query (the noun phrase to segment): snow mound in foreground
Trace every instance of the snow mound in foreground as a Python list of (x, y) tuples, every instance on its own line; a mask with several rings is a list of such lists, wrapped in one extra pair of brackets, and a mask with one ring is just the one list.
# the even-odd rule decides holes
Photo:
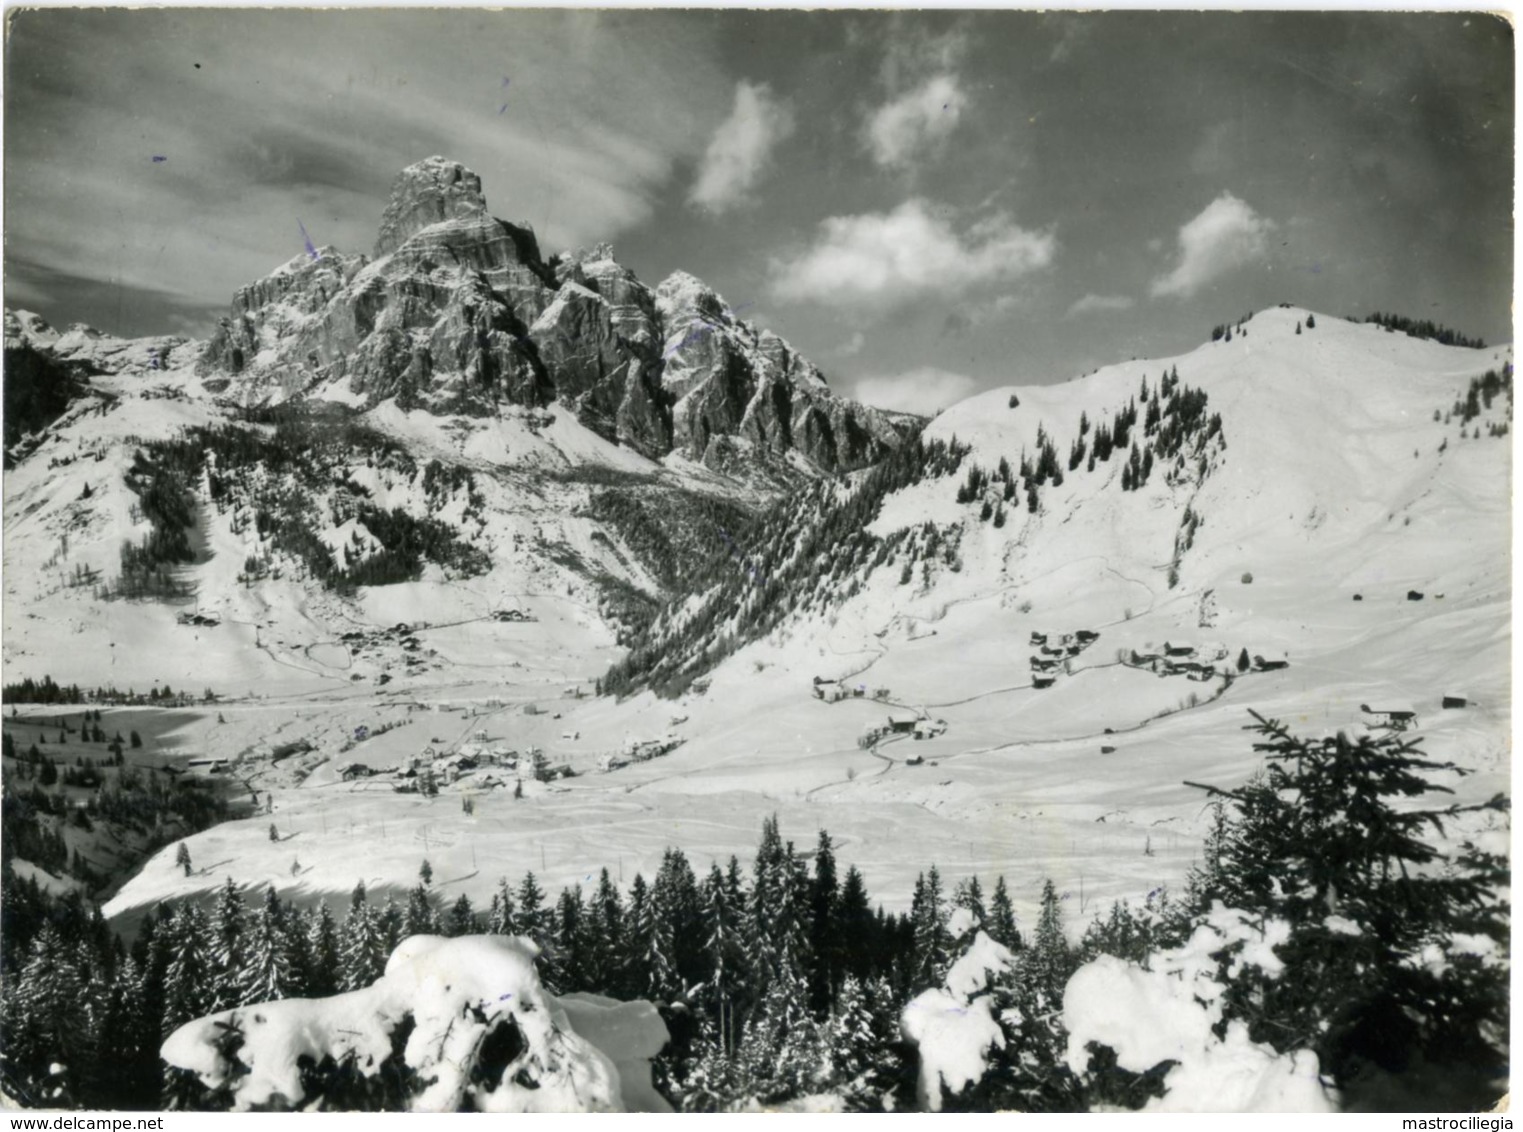
[[(996, 979), (1012, 970), (1014, 954), (979, 930), (965, 953), (949, 968), (944, 987), (924, 991), (906, 1006), (900, 1019), (904, 1035), (917, 1045), (919, 1057), (918, 1102), (922, 1110), (941, 1111), (942, 1087), (954, 1095), (982, 1079), (987, 1070), (990, 1050), (1005, 1048), (1005, 1035), (992, 1012), (988, 989)], [(953, 930), (966, 929), (971, 920), (954, 918)]]
[(1163, 1079), (1168, 1092), (1145, 1105), (1145, 1111), (1284, 1112), (1332, 1112), (1337, 1107), (1320, 1079), (1317, 1055), (1304, 1049), (1285, 1054), (1251, 1041), (1242, 1022), (1230, 1022), (1222, 1039), (1212, 1031), (1222, 1018), (1221, 997), (1225, 990), (1214, 955), (1228, 948), (1238, 948), (1226, 974), (1230, 980), (1246, 966), (1256, 966), (1273, 978), (1283, 968), (1272, 947), (1288, 937), (1289, 926), (1278, 920), (1257, 927), (1245, 914), (1216, 905), (1183, 947), (1153, 956), (1151, 970), (1111, 956), (1102, 956), (1080, 968), (1067, 983), (1063, 1003), (1063, 1024), (1068, 1033), (1067, 1062), (1081, 1076), (1089, 1064), (1089, 1042), (1113, 1048), (1119, 1067), (1140, 1074), (1169, 1059), (1177, 1062)]
[(586, 996), (563, 1005), (545, 991), (534, 970), (535, 944), (524, 938), (413, 936), (403, 941), (390, 958), (384, 976), (367, 988), (322, 999), (290, 999), (225, 1011), (190, 1022), (171, 1034), (160, 1051), (168, 1064), (190, 1073), (233, 1109), (359, 1107), (357, 1097), (412, 1111), (564, 1112), (666, 1107), (649, 1083), (649, 1059), (667, 1040), (667, 1031), (652, 1006)]

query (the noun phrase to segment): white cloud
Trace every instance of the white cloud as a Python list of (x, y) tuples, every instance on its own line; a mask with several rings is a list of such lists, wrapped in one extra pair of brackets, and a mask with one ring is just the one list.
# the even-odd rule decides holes
[(1069, 316), (1098, 311), (1120, 311), (1129, 309), (1134, 306), (1135, 300), (1129, 295), (1104, 295), (1088, 293), (1072, 304), (1068, 312)]
[(967, 397), (975, 391), (977, 384), (972, 377), (932, 367), (921, 367), (895, 375), (863, 377), (855, 382), (852, 395), (859, 401), (881, 408), (930, 416)]
[(874, 160), (883, 167), (900, 167), (908, 165), (922, 152), (934, 152), (956, 127), (967, 101), (954, 74), (940, 74), (876, 110), (866, 125), (866, 145)]
[(986, 308), (989, 317), (998, 317), (1010, 314), (1024, 305), (1025, 301), (1021, 296), (1010, 294), (1004, 294), (996, 297)]
[(743, 202), (757, 179), (769, 162), (775, 145), (789, 136), (794, 130), (793, 115), (785, 102), (775, 99), (765, 84), (755, 85), (742, 81), (737, 84), (733, 109), (729, 117), (718, 127), (703, 158), (697, 181), (689, 196), (690, 202), (720, 213)]
[(1031, 306), (1030, 295), (1002, 294), (987, 301), (961, 305), (948, 312), (941, 330), (943, 336), (964, 334), (986, 324), (1004, 319), (1017, 311)]
[(894, 12), (881, 28), (883, 35), (881, 47), (884, 52), (879, 79), (887, 90), (903, 89), (918, 77), (957, 70), (972, 44), (966, 20), (940, 34), (931, 33), (926, 27), (922, 13)]
[(1181, 227), (1178, 238), (1179, 261), (1174, 270), (1155, 279), (1150, 289), (1153, 296), (1191, 296), (1206, 284), (1235, 269), (1264, 258), (1268, 250), (1267, 235), (1276, 227), (1272, 221), (1259, 215), (1243, 201), (1225, 191), (1196, 217)]
[(860, 331), (855, 331), (848, 340), (835, 347), (829, 352), (836, 357), (851, 357), (860, 353), (864, 347), (866, 340), (864, 334)]
[(832, 217), (821, 222), (813, 245), (785, 260), (772, 260), (771, 293), (784, 301), (814, 301), (834, 306), (892, 306), (929, 293), (948, 298), (982, 285), (1019, 278), (1050, 265), (1058, 245), (1052, 233), (1022, 229), (1001, 213), (958, 232), (924, 200), (912, 198), (890, 212)]

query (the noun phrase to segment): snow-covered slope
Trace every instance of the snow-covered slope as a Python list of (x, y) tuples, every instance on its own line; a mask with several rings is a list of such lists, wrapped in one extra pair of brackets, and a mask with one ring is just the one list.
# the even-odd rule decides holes
[[(1510, 437), (1491, 436), (1510, 419), (1510, 393), (1498, 392), (1464, 420), (1470, 381), (1507, 364), (1507, 349), (1455, 349), (1324, 316), (1279, 308), (1254, 316), (1232, 338), (1175, 358), (1124, 363), (1057, 386), (994, 390), (951, 408), (928, 427), (943, 472), (863, 473), (799, 497), (797, 520), (722, 549), (706, 588), (671, 608), (642, 647), (650, 658), (675, 657), (661, 684), (674, 700), (637, 688), (621, 700), (569, 695), (572, 677), (552, 646), (511, 654), (525, 669), (483, 671), (478, 682), (420, 682), (409, 696), (437, 705), (475, 698), (477, 718), (388, 709), (400, 725), (350, 753), (341, 748), (355, 726), (382, 718), (373, 701), (291, 710), (252, 704), (201, 730), (195, 742), (241, 761), (238, 775), (274, 794), (278, 821), (301, 834), (301, 873), (293, 878), (291, 850), (264, 837), (269, 818), (227, 824), (191, 840), (195, 860), (236, 862), (188, 878), (162, 853), (118, 894), (109, 911), (132, 915), (164, 897), (214, 890), (226, 874), (310, 896), (407, 885), (425, 854), (448, 887), (484, 902), (498, 875), (528, 866), (549, 886), (581, 882), (600, 865), (652, 875), (666, 845), (681, 845), (697, 866), (751, 849), (766, 814), (802, 844), (824, 826), (888, 906), (907, 904), (915, 875), (935, 861), (946, 879), (1005, 874), (1020, 911), (1033, 910), (1044, 878), (1056, 881), (1072, 921), (1183, 878), (1205, 827), (1203, 794), (1184, 781), (1234, 785), (1258, 765), (1243, 727), (1251, 708), (1309, 734), (1363, 727), (1409, 705), (1428, 750), (1473, 772), (1447, 782), (1466, 801), (1509, 791)], [(504, 749), (536, 746), (580, 775), (512, 794), (513, 775), (488, 766), (463, 773), (436, 798), (394, 793), (391, 772), (430, 747), (453, 752), (480, 730)], [(1137, 490), (1121, 490), (1126, 446), (1087, 468), (1097, 435), (1134, 402), (1139, 451), (1195, 405), (1174, 457), (1159, 457)], [(313, 753), (270, 767), (257, 745), (274, 720), (317, 739)], [(1051, 440), (1064, 482), (1045, 476), (1031, 511), (1022, 455), (1039, 471), (1039, 432)], [(683, 739), (665, 756), (597, 773), (640, 739)], [(897, 709), (927, 716), (926, 739), (890, 732), (861, 745)], [(809, 541), (815, 524), (857, 515), (868, 530)], [(462, 658), (477, 627), (438, 630)], [(337, 768), (357, 758), (381, 775), (345, 781)], [(1155, 429), (1146, 418), (1166, 372), (1171, 386)], [(815, 694), (814, 678), (845, 681), (845, 698)], [(970, 500), (957, 502), (974, 466), (986, 473)], [(1068, 468), (1084, 415), (1088, 452)], [(1006, 501), (1000, 457), (1017, 483)], [(820, 556), (795, 566), (802, 544)]]

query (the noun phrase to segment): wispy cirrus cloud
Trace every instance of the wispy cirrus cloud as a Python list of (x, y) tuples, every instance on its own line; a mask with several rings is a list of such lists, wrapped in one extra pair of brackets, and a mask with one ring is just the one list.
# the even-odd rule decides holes
[(745, 202), (759, 177), (771, 162), (775, 146), (794, 132), (794, 116), (787, 102), (776, 98), (768, 85), (742, 81), (737, 84), (732, 112), (715, 132), (702, 159), (697, 180), (688, 196), (690, 202), (720, 214)]
[(864, 306), (892, 307), (926, 294), (957, 295), (986, 284), (1017, 279), (1050, 265), (1058, 244), (1052, 232), (1021, 228), (1002, 212), (960, 229), (923, 199), (911, 198), (890, 212), (831, 217), (821, 222), (811, 245), (771, 264), (770, 292), (778, 299), (797, 302), (811, 301), (839, 307)]
[(1199, 214), (1181, 227), (1178, 236), (1178, 261), (1173, 270), (1154, 278), (1149, 291), (1155, 297), (1176, 296), (1191, 297), (1207, 284), (1234, 270), (1266, 258), (1268, 250), (1268, 235), (1276, 227), (1273, 221), (1258, 214), (1252, 207), (1225, 190)]
[[(59, 296), (42, 313), (56, 321), (97, 320), (119, 333), (152, 333), (167, 328), (167, 304), (225, 303), (236, 289), (302, 251), (299, 217), (317, 244), (369, 252), (393, 177), (406, 165), (436, 153), (460, 160), (480, 174), (493, 214), (533, 225), (547, 251), (617, 237), (651, 219), (679, 163), (701, 155), (703, 108), (734, 89), (712, 58), (713, 30), (695, 21), (640, 22), (593, 10), (516, 11), (495, 16), (420, 10), (88, 9), (39, 8), (18, 13), (8, 26), (14, 53), (30, 62), (6, 84), (7, 156), (6, 206), (10, 281), (38, 302), (57, 289), (27, 264), (42, 264), (92, 282), (87, 303)], [(608, 74), (633, 52), (647, 63), (624, 74), (617, 100), (595, 81), (567, 82), (567, 75)]]

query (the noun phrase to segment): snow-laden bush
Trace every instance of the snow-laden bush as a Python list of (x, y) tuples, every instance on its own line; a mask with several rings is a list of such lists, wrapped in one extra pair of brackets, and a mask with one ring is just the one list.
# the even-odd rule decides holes
[(1302, 1049), (1283, 1054), (1251, 1040), (1246, 1024), (1232, 1020), (1218, 1036), (1228, 985), (1251, 967), (1270, 980), (1279, 977), (1285, 966), (1273, 949), (1290, 937), (1291, 925), (1279, 919), (1256, 923), (1246, 913), (1215, 904), (1182, 947), (1153, 954), (1147, 968), (1106, 954), (1082, 966), (1069, 980), (1064, 994), (1062, 1020), (1068, 1035), (1066, 1059), (1075, 1075), (1087, 1075), (1097, 1046), (1112, 1050), (1117, 1068), (1139, 1075), (1166, 1068), (1161, 1081), (1166, 1092), (1145, 1104), (1147, 1111), (1335, 1111), (1332, 1095), (1321, 1081), (1316, 1053)]
[(667, 1041), (667, 1031), (651, 1004), (580, 996), (559, 1002), (545, 991), (534, 969), (535, 945), (521, 936), (412, 937), (403, 941), (390, 958), (384, 975), (369, 987), (322, 999), (289, 999), (224, 1011), (188, 1023), (171, 1034), (162, 1047), (171, 1101), (182, 1107), (249, 1109), (400, 1109), (425, 1112), (452, 1112), (464, 1109), (497, 1112), (619, 1111), (627, 1108), (666, 1108), (649, 1084), (649, 1061)]
[(917, 1045), (919, 1060), (917, 1103), (921, 1110), (941, 1111), (944, 1090), (952, 1096), (981, 1081), (989, 1068), (992, 1051), (1005, 1049), (1005, 1034), (994, 1014), (991, 991), (997, 979), (1010, 973), (1016, 958), (1010, 950), (983, 932), (971, 930), (973, 918), (966, 909), (957, 909), (947, 926), (953, 938), (972, 936), (963, 953), (948, 969), (944, 986), (924, 991), (907, 1004), (900, 1019), (904, 1036)]

